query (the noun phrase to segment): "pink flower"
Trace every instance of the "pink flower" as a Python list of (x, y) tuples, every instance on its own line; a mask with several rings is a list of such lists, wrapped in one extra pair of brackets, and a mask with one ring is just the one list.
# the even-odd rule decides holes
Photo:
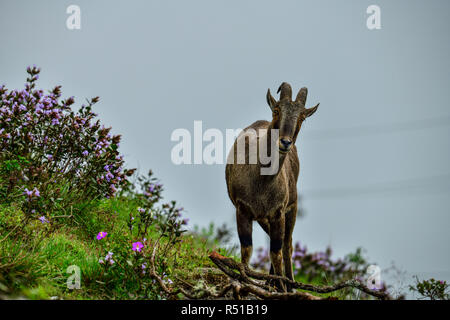
[(105, 232), (101, 231), (103, 232), (99, 232), (97, 236), (97, 240), (100, 240), (106, 237), (107, 236), (107, 232)]
[(134, 242), (132, 245), (132, 250), (135, 251), (140, 252), (143, 247), (143, 246), (142, 242), (141, 242), (137, 241), (139, 242)]

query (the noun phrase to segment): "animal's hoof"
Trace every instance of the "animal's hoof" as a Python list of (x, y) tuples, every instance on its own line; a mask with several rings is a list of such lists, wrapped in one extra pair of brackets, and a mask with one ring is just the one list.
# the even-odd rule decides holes
[(274, 289), (277, 289), (277, 280), (271, 279), (266, 281), (266, 285), (267, 285)]
[(291, 284), (287, 283), (286, 286), (286, 292), (290, 293), (288, 292), (293, 292), (295, 291)]
[(266, 281), (266, 285), (268, 285), (276, 290), (276, 291), (281, 292), (288, 292), (286, 289), (286, 287), (283, 281), (279, 280), (275, 280), (271, 279)]

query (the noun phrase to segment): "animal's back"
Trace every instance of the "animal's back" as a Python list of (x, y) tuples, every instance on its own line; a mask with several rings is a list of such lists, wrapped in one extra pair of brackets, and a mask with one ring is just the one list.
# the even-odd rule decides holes
[[(259, 129), (266, 129), (270, 126), (270, 122), (263, 120), (258, 120), (253, 123), (241, 131), (241, 132), (236, 139), (233, 145), (231, 151), (230, 149), (227, 159), (226, 170), (226, 176), (227, 188), (228, 194), (232, 202), (235, 204), (234, 196), (231, 191), (232, 185), (232, 173), (236, 166), (243, 166), (243, 164), (238, 164), (237, 159), (237, 144), (239, 140), (243, 138), (245, 134), (247, 134), (249, 129), (255, 130), (257, 135), (259, 134)], [(246, 152), (245, 157), (245, 163), (248, 164), (249, 156), (248, 152)], [(245, 143), (246, 147), (246, 150), (250, 150), (247, 147), (247, 143)], [(259, 137), (255, 136), (257, 137), (252, 137), (257, 139)], [(247, 167), (246, 169), (251, 169)]]

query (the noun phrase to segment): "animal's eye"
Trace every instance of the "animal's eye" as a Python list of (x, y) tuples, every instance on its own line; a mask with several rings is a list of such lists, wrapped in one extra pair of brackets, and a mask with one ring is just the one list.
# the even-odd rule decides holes
[(274, 115), (278, 115), (279, 114), (279, 110), (278, 109), (274, 109), (273, 112)]

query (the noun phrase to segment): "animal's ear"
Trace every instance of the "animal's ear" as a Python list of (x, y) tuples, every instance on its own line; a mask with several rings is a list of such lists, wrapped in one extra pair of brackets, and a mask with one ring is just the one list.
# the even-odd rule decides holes
[(304, 87), (300, 89), (296, 97), (295, 101), (299, 103), (304, 106), (305, 106), (306, 102), (307, 95), (308, 93), (308, 89), (305, 87)]
[(273, 112), (273, 110), (277, 102), (276, 101), (272, 96), (270, 92), (270, 89), (268, 89), (266, 97), (267, 102)]
[(309, 117), (315, 113), (317, 109), (320, 104), (319, 102), (317, 105), (311, 108), (307, 109), (306, 108), (305, 114), (305, 118)]

